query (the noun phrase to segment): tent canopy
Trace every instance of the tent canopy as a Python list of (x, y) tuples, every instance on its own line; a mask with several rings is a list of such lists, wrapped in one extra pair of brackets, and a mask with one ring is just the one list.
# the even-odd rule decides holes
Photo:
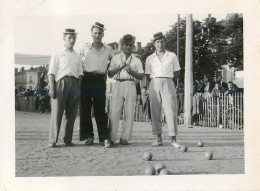
[(18, 65), (48, 65), (50, 62), (51, 56), (47, 55), (37, 55), (25, 54), (15, 53), (15, 64)]

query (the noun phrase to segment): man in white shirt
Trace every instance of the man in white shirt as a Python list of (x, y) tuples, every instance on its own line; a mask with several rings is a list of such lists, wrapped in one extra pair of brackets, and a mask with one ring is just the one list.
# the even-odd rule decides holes
[(91, 34), (93, 39), (93, 43), (89, 44), (85, 44), (80, 52), (82, 59), (83, 63), (84, 75), (82, 80), (81, 93), (80, 125), (80, 141), (86, 140), (85, 144), (89, 145), (93, 144), (94, 140), (93, 126), (92, 121), (91, 111), (93, 106), (94, 110), (94, 114), (97, 126), (99, 141), (102, 145), (103, 143), (105, 147), (110, 147), (108, 127), (107, 128), (108, 120), (107, 115), (105, 111), (106, 103), (106, 78), (107, 70), (109, 62), (113, 55), (113, 50), (110, 46), (106, 45), (101, 41), (104, 35), (104, 25), (100, 23), (96, 22), (91, 29)]
[(63, 136), (63, 144), (66, 146), (73, 146), (72, 139), (73, 129), (76, 116), (77, 110), (79, 104), (80, 92), (81, 80), (83, 73), (81, 57), (73, 50), (76, 40), (77, 34), (74, 29), (66, 29), (64, 33), (63, 37), (65, 44), (64, 50), (55, 53), (52, 57), (49, 66), (48, 75), (49, 83), (50, 87), (49, 92), (51, 99), (51, 106), (52, 110), (51, 117), (50, 129), (49, 142), (49, 147), (55, 147), (58, 140), (61, 124), (63, 124), (62, 130)]
[(161, 134), (162, 134), (161, 111), (162, 106), (166, 115), (168, 127), (168, 132), (172, 142), (172, 146), (177, 148), (181, 146), (176, 142), (177, 128), (177, 104), (176, 91), (174, 81), (176, 81), (179, 75), (180, 66), (176, 55), (173, 53), (166, 50), (166, 40), (162, 33), (161, 32), (154, 34), (153, 39), (155, 45), (156, 51), (151, 55), (147, 58), (146, 63), (145, 72), (148, 80), (151, 81), (149, 87), (152, 121), (152, 129), (153, 135), (157, 135), (157, 140), (151, 146), (162, 146), (162, 139)]
[(133, 127), (134, 115), (134, 111), (136, 100), (136, 91), (135, 78), (140, 80), (144, 77), (144, 73), (141, 61), (136, 57), (132, 55), (132, 51), (135, 41), (135, 37), (129, 34), (128, 34), (123, 37), (122, 41), (123, 51), (121, 54), (116, 55), (112, 58), (108, 72), (108, 76), (115, 79), (117, 81), (113, 89), (111, 104), (110, 106), (109, 121), (110, 137), (111, 143), (115, 143), (117, 140), (117, 134), (119, 123), (120, 118), (123, 108), (125, 116), (122, 125), (122, 132), (119, 144), (127, 145), (129, 140), (131, 140)]

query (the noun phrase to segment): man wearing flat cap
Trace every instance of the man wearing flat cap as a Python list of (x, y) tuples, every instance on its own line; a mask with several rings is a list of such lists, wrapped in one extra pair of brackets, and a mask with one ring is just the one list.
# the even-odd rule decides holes
[(177, 128), (177, 104), (176, 91), (174, 82), (178, 78), (180, 69), (179, 63), (176, 55), (173, 53), (166, 50), (166, 39), (164, 35), (160, 32), (153, 35), (154, 39), (153, 40), (155, 45), (156, 51), (151, 55), (147, 58), (146, 63), (145, 73), (149, 81), (151, 81), (149, 87), (150, 93), (150, 98), (152, 121), (152, 129), (153, 135), (157, 136), (157, 140), (151, 146), (162, 146), (162, 136), (161, 138), (162, 131), (161, 114), (162, 106), (167, 118), (169, 136), (171, 137), (172, 146), (177, 148), (181, 146), (176, 142)]
[(117, 134), (119, 123), (120, 117), (123, 109), (125, 114), (122, 125), (122, 132), (119, 143), (126, 146), (131, 139), (133, 127), (134, 117), (134, 111), (136, 100), (136, 93), (135, 78), (140, 80), (144, 77), (144, 73), (141, 61), (136, 57), (132, 55), (132, 51), (134, 46), (135, 41), (135, 37), (129, 34), (123, 36), (122, 43), (123, 53), (113, 56), (110, 65), (108, 72), (108, 76), (115, 79), (116, 83), (113, 89), (111, 104), (110, 103), (109, 121), (110, 137), (111, 143), (115, 143), (117, 140)]
[(52, 57), (49, 66), (48, 75), (49, 83), (50, 87), (49, 92), (51, 99), (51, 107), (52, 109), (50, 126), (49, 147), (55, 147), (58, 140), (61, 124), (62, 124), (63, 141), (63, 145), (68, 146), (73, 146), (72, 139), (74, 124), (79, 103), (80, 93), (81, 79), (83, 74), (82, 63), (80, 55), (75, 52), (73, 48), (75, 44), (76, 40), (77, 34), (74, 29), (66, 29), (63, 35), (63, 37), (65, 44), (63, 50), (55, 53)]
[(91, 30), (91, 34), (93, 39), (93, 43), (89, 44), (85, 44), (80, 52), (82, 57), (84, 74), (82, 81), (81, 92), (80, 127), (80, 141), (86, 140), (85, 144), (89, 145), (93, 144), (94, 140), (93, 126), (91, 113), (93, 105), (94, 110), (94, 114), (97, 126), (98, 134), (99, 138), (99, 142), (106, 147), (110, 147), (108, 127), (107, 128), (108, 119), (107, 115), (105, 111), (106, 101), (106, 78), (109, 61), (113, 55), (113, 50), (110, 46), (103, 43), (102, 39), (104, 36), (104, 25), (96, 21), (92, 26)]

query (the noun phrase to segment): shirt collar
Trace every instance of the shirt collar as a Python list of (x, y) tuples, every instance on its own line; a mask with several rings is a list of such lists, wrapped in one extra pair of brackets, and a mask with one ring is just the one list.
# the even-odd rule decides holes
[[(123, 52), (120, 54), (122, 59), (123, 58), (124, 58), (125, 62), (126, 60), (127, 62), (125, 54)], [(131, 54), (128, 59), (129, 60), (132, 56), (132, 52)]]
[[(164, 61), (169, 54), (169, 51), (165, 50), (165, 52), (162, 62), (164, 62)], [(153, 57), (157, 57), (156, 51), (153, 53)], [(158, 57), (158, 59), (159, 59), (159, 58)]]
[(72, 49), (72, 51), (67, 50), (64, 46), (63, 51), (66, 52), (75, 53), (74, 49)]

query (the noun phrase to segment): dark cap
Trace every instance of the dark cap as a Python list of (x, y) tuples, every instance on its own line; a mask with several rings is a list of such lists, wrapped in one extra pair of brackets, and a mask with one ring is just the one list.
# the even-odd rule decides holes
[(125, 34), (127, 35), (124, 35), (122, 39), (122, 43), (124, 43), (131, 44), (129, 43), (134, 44), (135, 42), (135, 37), (129, 34)]
[(66, 30), (62, 33), (67, 34), (72, 34), (76, 35), (79, 34), (75, 32), (75, 29), (64, 29)]
[(166, 37), (161, 33), (163, 32), (159, 32), (155, 34), (154, 33), (153, 38), (154, 43), (155, 41)]
[(98, 22), (94, 22), (96, 23), (92, 25), (95, 27), (97, 27), (103, 30), (105, 30), (104, 25)]

